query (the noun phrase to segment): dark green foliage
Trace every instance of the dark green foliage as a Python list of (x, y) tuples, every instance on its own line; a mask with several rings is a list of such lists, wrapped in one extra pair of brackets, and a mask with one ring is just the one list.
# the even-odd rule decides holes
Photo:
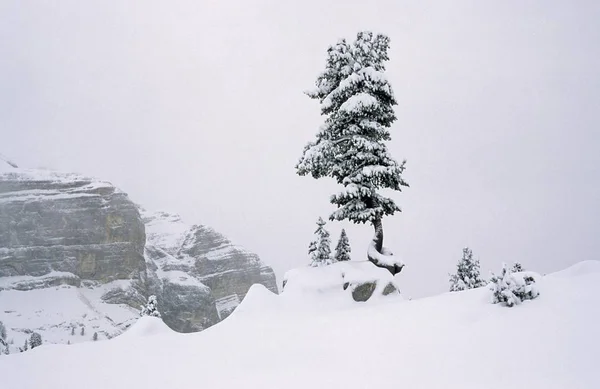
[(345, 188), (339, 193), (331, 196), (331, 202), (339, 208), (329, 217), (333, 220), (349, 220), (356, 223), (373, 222), (400, 210), (392, 199), (381, 195), (377, 192), (381, 187), (400, 191), (402, 186), (408, 186), (401, 176), (405, 163), (399, 164), (389, 154), (385, 142), (391, 139), (389, 128), (396, 119), (393, 108), (396, 103), (391, 86), (384, 75), (385, 69), (384, 63), (388, 60), (389, 38), (385, 35), (361, 32), (352, 44), (342, 40), (328, 49), (325, 71), (318, 77), (315, 90), (307, 93), (309, 97), (319, 100), (321, 104), (321, 112), (325, 117), (325, 122), (314, 140), (305, 147), (302, 157), (296, 167), (299, 175), (311, 175), (315, 178), (332, 177)]
[(334, 256), (334, 260), (338, 262), (341, 261), (348, 261), (352, 258), (350, 257), (351, 249), (348, 237), (344, 229), (342, 229), (338, 243), (336, 247)]
[(31, 349), (42, 345), (42, 338), (40, 334), (35, 332), (33, 332), (30, 337), (29, 341)]

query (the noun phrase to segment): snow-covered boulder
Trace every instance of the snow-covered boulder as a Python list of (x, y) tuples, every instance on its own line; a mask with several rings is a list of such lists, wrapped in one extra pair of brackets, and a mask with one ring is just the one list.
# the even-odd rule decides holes
[(364, 302), (380, 296), (399, 295), (399, 290), (391, 273), (385, 269), (375, 266), (371, 261), (345, 261), (318, 268), (310, 267), (292, 269), (285, 274), (283, 283), (284, 289), (283, 295), (306, 295), (318, 296), (328, 295), (332, 296), (339, 295), (345, 295), (357, 302)]

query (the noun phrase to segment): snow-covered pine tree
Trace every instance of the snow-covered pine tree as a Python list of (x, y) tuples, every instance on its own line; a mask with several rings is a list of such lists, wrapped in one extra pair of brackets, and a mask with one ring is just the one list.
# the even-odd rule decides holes
[(303, 154), (296, 167), (298, 175), (311, 175), (315, 178), (332, 177), (343, 187), (343, 191), (331, 196), (331, 203), (339, 208), (330, 216), (330, 220), (348, 220), (355, 223), (371, 223), (375, 231), (367, 256), (375, 265), (386, 268), (393, 274), (399, 273), (404, 265), (392, 257), (390, 251), (383, 247), (383, 231), (382, 218), (401, 210), (393, 200), (378, 193), (379, 189), (385, 188), (400, 191), (402, 186), (408, 186), (402, 177), (406, 162), (398, 163), (390, 154), (385, 143), (391, 139), (389, 128), (396, 119), (393, 106), (397, 104), (390, 84), (385, 75), (385, 63), (388, 59), (389, 40), (387, 36), (370, 32), (360, 32), (352, 44), (343, 39), (328, 49), (325, 70), (318, 76), (315, 90), (306, 93), (310, 98), (317, 99), (321, 104), (321, 114), (326, 117), (325, 122), (317, 134), (316, 139), (305, 146)]
[(2, 341), (6, 342), (7, 335), (7, 331), (5, 325), (0, 320), (0, 341)]
[(512, 269), (511, 267), (511, 272), (515, 273), (524, 271), (523, 267), (522, 266), (519, 262), (515, 262), (513, 265)]
[(485, 281), (481, 278), (479, 261), (473, 258), (472, 250), (467, 247), (463, 248), (463, 254), (461, 259), (457, 265), (457, 273), (450, 275), (450, 291), (461, 291), (463, 290), (477, 288), (485, 285)]
[(156, 317), (160, 318), (161, 316), (160, 312), (158, 311), (157, 304), (157, 299), (155, 295), (151, 295), (150, 297), (149, 295), (148, 301), (146, 306), (141, 306), (141, 313), (140, 311), (141, 316), (149, 316)]
[(312, 265), (312, 263), (316, 257), (317, 249), (317, 247), (318, 245), (316, 240), (314, 240), (309, 243), (308, 253), (311, 263)]
[(315, 267), (330, 265), (332, 263), (331, 254), (331, 241), (329, 232), (324, 228), (326, 223), (320, 216), (317, 222), (317, 228), (314, 233), (316, 238), (309, 246), (310, 266)]
[[(0, 320), (0, 345), (1, 346), (5, 347), (8, 351), (7, 331), (5, 325)], [(0, 351), (3, 349), (0, 347)]]
[(85, 328), (83, 325), (81, 328), (80, 335), (83, 336), (85, 335)]
[(535, 285), (535, 279), (530, 275), (526, 274), (522, 276), (513, 274), (506, 264), (503, 264), (503, 268), (499, 276), (492, 274), (489, 284), (493, 294), (492, 299), (492, 304), (501, 303), (509, 307), (520, 304), (523, 301), (529, 299), (534, 299), (540, 295)]
[(350, 258), (351, 249), (348, 237), (344, 229), (342, 229), (335, 251), (334, 260), (338, 262), (341, 261), (348, 261), (352, 258)]
[(42, 338), (40, 334), (36, 332), (33, 332), (30, 337), (30, 339), (29, 341), (31, 349), (42, 345)]

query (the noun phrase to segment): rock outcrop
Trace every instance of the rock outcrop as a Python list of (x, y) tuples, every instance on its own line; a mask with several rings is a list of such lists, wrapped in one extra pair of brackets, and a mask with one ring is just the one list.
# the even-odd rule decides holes
[(206, 226), (187, 226), (178, 216), (162, 212), (149, 213), (143, 210), (142, 214), (147, 228), (146, 258), (148, 262), (150, 292), (159, 295), (159, 309), (162, 308), (164, 321), (173, 329), (183, 332), (197, 331), (207, 327), (227, 317), (244, 297), (251, 285), (255, 283), (262, 284), (277, 294), (276, 280), (272, 269), (261, 262), (258, 256), (238, 246), (234, 245), (223, 235)]
[(321, 267), (309, 267), (292, 269), (285, 274), (283, 284), (283, 295), (296, 295), (302, 298), (310, 298), (316, 296), (320, 299), (337, 298), (341, 296), (349, 301), (364, 302), (386, 296), (399, 296), (400, 292), (391, 273), (385, 269), (375, 266), (371, 261), (344, 261)]
[(143, 252), (145, 241), (144, 225), (135, 206), (126, 195), (109, 184), (73, 175), (61, 176), (53, 174), (42, 175), (37, 172), (32, 174), (25, 171), (24, 174), (4, 175), (0, 177), (0, 271), (0, 277), (23, 275), (40, 276), (53, 270), (72, 273), (83, 279), (100, 281), (105, 283), (117, 279), (130, 279), (145, 271)]
[[(109, 183), (73, 174), (64, 174), (38, 170), (21, 169), (0, 159), (0, 306), (12, 308), (0, 311), (0, 320), (19, 334), (32, 330), (41, 331), (46, 340), (57, 343), (78, 340), (62, 336), (89, 325), (101, 332), (101, 338), (115, 336), (137, 319), (139, 308), (151, 293), (159, 296), (159, 307), (167, 324), (177, 331), (188, 332), (201, 330), (225, 318), (239, 303), (253, 283), (261, 283), (276, 293), (276, 283), (273, 271), (254, 254), (234, 245), (221, 234), (205, 226), (187, 226), (178, 216), (143, 211), (122, 192)], [(26, 312), (28, 304), (15, 304), (26, 296), (39, 296), (43, 289), (45, 296), (56, 295), (57, 303), (37, 307), (37, 316), (55, 317), (51, 323), (35, 319), (33, 312)], [(29, 317), (35, 328), (22, 328), (18, 318)], [(75, 317), (69, 317), (68, 306), (74, 307)], [(64, 308), (66, 313), (55, 313)]]

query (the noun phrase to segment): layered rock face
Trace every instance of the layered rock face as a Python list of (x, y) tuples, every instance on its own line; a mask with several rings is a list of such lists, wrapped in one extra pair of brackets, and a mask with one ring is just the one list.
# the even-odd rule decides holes
[[(252, 284), (259, 282), (276, 293), (276, 283), (273, 271), (254, 254), (234, 245), (221, 234), (205, 226), (187, 226), (175, 215), (142, 211), (122, 192), (110, 184), (77, 175), (16, 168), (0, 161), (0, 307), (11, 307), (0, 311), (0, 320), (15, 331), (17, 339), (31, 330), (46, 331), (46, 339), (53, 343), (74, 342), (82, 339), (64, 337), (87, 326), (101, 333), (100, 338), (115, 336), (137, 319), (140, 306), (150, 294), (157, 294), (164, 321), (173, 329), (184, 332), (201, 330), (225, 318), (241, 301)], [(41, 304), (39, 296), (52, 296), (52, 303)], [(25, 322), (36, 323), (33, 328), (22, 328)]]
[[(258, 256), (238, 246), (234, 245), (223, 235), (206, 226), (186, 226), (178, 216), (160, 212), (152, 213), (143, 211), (142, 214), (147, 227), (146, 257), (149, 263), (149, 282), (152, 293), (161, 294), (159, 306), (164, 312), (164, 320), (171, 328), (183, 332), (198, 331), (227, 317), (244, 297), (251, 285), (255, 283), (262, 284), (277, 294), (276, 280), (272, 269), (261, 262)], [(205, 302), (213, 301), (212, 305)], [(196, 309), (190, 310), (190, 305)]]
[(54, 271), (71, 273), (79, 278), (106, 283), (114, 280), (138, 278), (146, 269), (143, 254), (145, 239), (145, 229), (137, 209), (127, 196), (109, 184), (74, 175), (60, 175), (35, 171), (22, 170), (18, 173), (0, 175), (0, 277), (19, 276), (41, 276)]

